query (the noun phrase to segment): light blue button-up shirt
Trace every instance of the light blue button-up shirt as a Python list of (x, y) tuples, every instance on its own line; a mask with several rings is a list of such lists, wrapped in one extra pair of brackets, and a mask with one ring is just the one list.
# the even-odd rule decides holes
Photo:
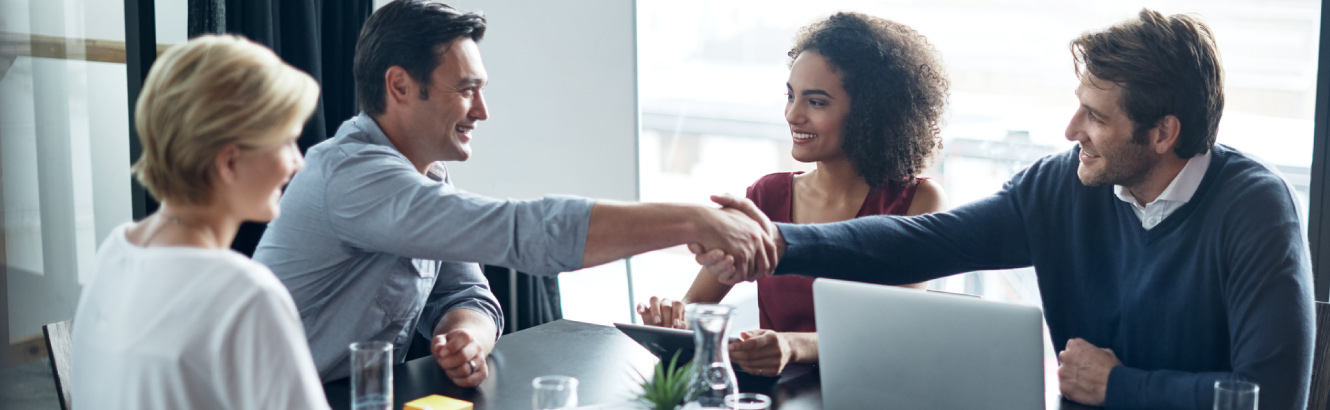
[(525, 272), (548, 275), (581, 268), (592, 203), (589, 199), (551, 196), (529, 201), (498, 200), (461, 191), (453, 186), (442, 163), (433, 163), (424, 176), (401, 154), (370, 116), (363, 113), (343, 123), (334, 137), (309, 149), (306, 168), (295, 175), (281, 200), (281, 216), (269, 224), (253, 258), (269, 266), (287, 288), (296, 302), (319, 374), (326, 381), (349, 376), (349, 343), (360, 341), (388, 341), (394, 344), (396, 361), (402, 361), (411, 341), (413, 328), (428, 340), (439, 319), (451, 309), (469, 308), (489, 316), (499, 330), (503, 328), (503, 314), (477, 263), (510, 267)]

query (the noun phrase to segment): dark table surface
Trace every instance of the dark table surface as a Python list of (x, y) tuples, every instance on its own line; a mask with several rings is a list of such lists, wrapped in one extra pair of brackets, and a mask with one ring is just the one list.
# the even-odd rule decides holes
[[(568, 375), (579, 379), (578, 393), (580, 405), (604, 408), (628, 408), (637, 390), (637, 371), (648, 375), (657, 361), (653, 355), (614, 327), (564, 320), (560, 320), (501, 337), (488, 360), (490, 375), (479, 387), (468, 389), (453, 385), (430, 356), (394, 366), (394, 409), (401, 409), (405, 402), (432, 394), (443, 395), (473, 402), (476, 410), (495, 409), (531, 409), (532, 379), (544, 375)], [(741, 391), (754, 391), (772, 396), (775, 408), (793, 410), (822, 408), (820, 381), (816, 371), (783, 379), (751, 377), (739, 372)], [(325, 391), (332, 409), (350, 409), (349, 379), (342, 379), (325, 384)], [(1091, 408), (1059, 399), (1055, 391), (1047, 400), (1049, 410), (1078, 410)]]

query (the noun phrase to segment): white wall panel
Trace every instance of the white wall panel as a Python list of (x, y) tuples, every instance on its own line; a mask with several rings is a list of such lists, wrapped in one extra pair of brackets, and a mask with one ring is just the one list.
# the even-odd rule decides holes
[(463, 189), (490, 196), (526, 199), (552, 193), (630, 200), (638, 199), (637, 151), (638, 121), (636, 71), (635, 10), (633, 1), (611, 0), (556, 2), (533, 0), (469, 0), (451, 2), (461, 10), (485, 12), (489, 24), (486, 34), (479, 46), (491, 83), (485, 90), (491, 118), (479, 124), (472, 142), (473, 154), (468, 162), (448, 164), (457, 185)]

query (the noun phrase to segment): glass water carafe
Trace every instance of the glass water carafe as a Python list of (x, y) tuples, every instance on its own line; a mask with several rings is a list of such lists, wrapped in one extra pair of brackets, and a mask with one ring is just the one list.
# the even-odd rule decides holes
[(695, 332), (695, 351), (684, 409), (725, 408), (724, 399), (726, 395), (738, 394), (738, 387), (729, 357), (727, 341), (735, 308), (727, 305), (711, 304), (694, 304), (687, 307), (687, 316), (692, 328)]

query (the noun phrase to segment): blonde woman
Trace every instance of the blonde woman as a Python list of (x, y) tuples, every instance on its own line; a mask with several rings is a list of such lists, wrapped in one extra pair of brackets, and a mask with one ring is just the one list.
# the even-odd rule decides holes
[(136, 179), (162, 203), (158, 211), (142, 220), (117, 226), (99, 248), (95, 277), (84, 287), (73, 324), (73, 403), (101, 409), (304, 409), (328, 407), (308, 348), (299, 317), (289, 294), (269, 269), (228, 248), (243, 221), (269, 221), (277, 217), (281, 188), (304, 163), (295, 142), (317, 102), (318, 85), (306, 74), (286, 64), (265, 47), (235, 36), (202, 36), (167, 51), (151, 69), (135, 109), (137, 130), (144, 151), (132, 168)]

